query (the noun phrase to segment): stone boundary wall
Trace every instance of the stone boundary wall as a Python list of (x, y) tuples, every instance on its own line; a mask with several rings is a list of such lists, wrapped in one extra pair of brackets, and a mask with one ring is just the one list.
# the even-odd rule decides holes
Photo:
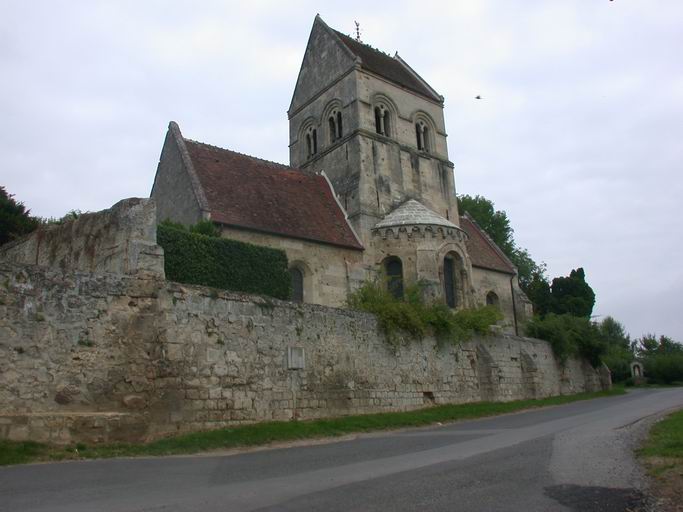
[(387, 343), (371, 315), (352, 311), (222, 292), (205, 287), (181, 285), (155, 278), (70, 271), (0, 261), (0, 438), (44, 440), (58, 443), (144, 440), (169, 434), (267, 420), (305, 419), (350, 414), (407, 410), (434, 404), (530, 398), (597, 390), (609, 386), (609, 374), (596, 371), (584, 361), (573, 359), (560, 368), (547, 342), (510, 336), (476, 339), (458, 346), (439, 347), (432, 338), (393, 347)]
[(94, 213), (87, 213), (62, 224), (43, 226), (25, 237), (0, 247), (0, 260), (73, 270), (103, 273), (133, 274), (164, 277), (163, 249), (156, 244), (156, 206), (152, 199), (128, 198), (117, 203), (109, 209)]

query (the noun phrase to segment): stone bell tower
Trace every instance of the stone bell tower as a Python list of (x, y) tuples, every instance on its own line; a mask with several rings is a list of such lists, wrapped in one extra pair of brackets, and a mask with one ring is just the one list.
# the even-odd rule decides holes
[(292, 166), (315, 172), (325, 172), (364, 247), (363, 266), (355, 272), (360, 281), (374, 275), (383, 275), (392, 294), (402, 297), (404, 287), (419, 281), (424, 284), (423, 292), (432, 300), (442, 300), (452, 308), (467, 307), (473, 303), (472, 265), (466, 246), (468, 235), (460, 227), (454, 183), (453, 165), (448, 158), (442, 97), (398, 55), (391, 56), (330, 28), (317, 15), (313, 25), (289, 110), (290, 132), (290, 161)]
[(290, 162), (292, 166), (316, 172), (324, 171), (332, 183), (338, 199), (347, 212), (351, 223), (367, 249), (371, 246), (372, 228), (389, 213), (409, 199), (414, 199), (456, 226), (459, 222), (454, 187), (453, 165), (448, 158), (443, 110), (443, 98), (397, 55), (393, 57), (332, 29), (316, 16), (307, 46), (288, 113), (290, 125)]

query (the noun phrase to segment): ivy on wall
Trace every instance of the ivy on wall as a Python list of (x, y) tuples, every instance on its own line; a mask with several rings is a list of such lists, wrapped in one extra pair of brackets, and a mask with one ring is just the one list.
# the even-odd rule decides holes
[(157, 229), (157, 243), (164, 249), (166, 278), (170, 280), (187, 284), (196, 284), (234, 291), (271, 296), (280, 299), (288, 300), (291, 295), (291, 280), (288, 270), (288, 261), (284, 251), (187, 231), (181, 227), (162, 222)]
[(420, 282), (406, 288), (403, 299), (394, 297), (386, 284), (378, 280), (366, 282), (349, 296), (347, 303), (349, 308), (373, 313), (377, 318), (379, 325), (386, 335), (389, 342), (395, 344), (401, 341), (397, 335), (402, 332), (417, 340), (432, 334), (440, 342), (458, 343), (470, 339), (474, 334), (484, 335), (491, 334), (491, 327), (504, 317), (497, 308), (490, 306), (454, 311), (445, 304), (433, 302), (426, 303), (423, 295), (424, 283)]

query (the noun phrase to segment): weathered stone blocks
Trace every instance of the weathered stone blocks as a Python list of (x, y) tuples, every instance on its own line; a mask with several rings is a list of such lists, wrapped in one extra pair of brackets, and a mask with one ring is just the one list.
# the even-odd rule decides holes
[(0, 248), (0, 260), (73, 270), (113, 273), (164, 278), (163, 250), (156, 243), (156, 205), (151, 199), (130, 198), (118, 202), (110, 209), (95, 213), (87, 213), (64, 223), (40, 228), (29, 235)]
[[(530, 398), (600, 389), (609, 385), (609, 374), (592, 369), (586, 362), (571, 358), (564, 367), (558, 365), (547, 342), (504, 335), (440, 347), (433, 339), (407, 340), (397, 347), (387, 344), (372, 315), (340, 309), (278, 301), (265, 301), (260, 298), (132, 276), (77, 272), (0, 262), (0, 377), (0, 438), (48, 440), (52, 442), (138, 440), (174, 433), (256, 421), (299, 419), (372, 412), (406, 410), (433, 404)], [(302, 348), (305, 356), (304, 368), (288, 369), (288, 348)]]

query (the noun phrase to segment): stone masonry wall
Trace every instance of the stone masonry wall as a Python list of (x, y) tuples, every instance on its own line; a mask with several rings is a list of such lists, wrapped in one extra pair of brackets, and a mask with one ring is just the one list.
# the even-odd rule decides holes
[(151, 199), (130, 198), (118, 202), (108, 210), (83, 214), (76, 219), (55, 225), (41, 227), (32, 233), (16, 241), (0, 247), (0, 260), (73, 270), (80, 270), (90, 272), (144, 275), (164, 277), (163, 251), (156, 243), (156, 206)]
[(340, 309), (272, 300), (168, 282), (157, 278), (79, 272), (0, 261), (0, 438), (47, 440), (60, 443), (147, 439), (169, 434), (265, 420), (302, 419), (360, 413), (407, 410), (433, 404), (491, 400), (508, 400), (596, 390), (610, 383), (584, 361), (570, 360), (564, 369), (558, 365), (547, 342), (510, 336), (477, 339), (458, 346), (439, 346), (430, 338), (394, 346), (388, 345), (371, 315)]

